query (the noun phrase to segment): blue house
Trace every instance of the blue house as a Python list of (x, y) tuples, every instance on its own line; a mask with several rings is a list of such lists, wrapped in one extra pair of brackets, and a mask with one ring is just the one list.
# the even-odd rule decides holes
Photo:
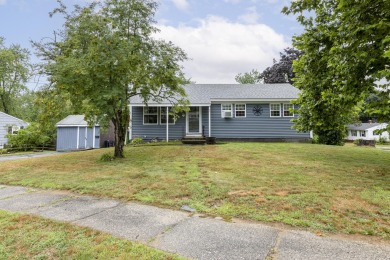
[(310, 133), (299, 133), (293, 129), (291, 119), (298, 116), (291, 111), (295, 106), (289, 102), (298, 98), (299, 90), (289, 84), (189, 84), (184, 86), (190, 104), (188, 112), (184, 113), (176, 120), (169, 113), (172, 105), (168, 100), (159, 102), (149, 101), (146, 106), (140, 97), (135, 96), (130, 99), (130, 111), (131, 117), (130, 121), (129, 138), (139, 137), (145, 140), (157, 139), (162, 140), (175, 140), (187, 137), (214, 137), (218, 139), (265, 140), (281, 141), (292, 140), (306, 140), (310, 138)]

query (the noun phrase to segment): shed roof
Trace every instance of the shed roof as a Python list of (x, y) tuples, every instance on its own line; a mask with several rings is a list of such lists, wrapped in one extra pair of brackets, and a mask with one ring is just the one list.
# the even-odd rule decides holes
[(88, 126), (88, 124), (85, 120), (84, 117), (86, 116), (82, 115), (70, 115), (65, 118), (57, 123), (56, 126)]
[[(225, 101), (256, 100), (262, 101), (267, 100), (272, 101), (297, 99), (298, 97), (299, 90), (290, 84), (189, 84), (183, 86), (190, 104), (205, 104), (209, 105), (212, 101)], [(143, 104), (142, 100), (139, 96), (135, 96), (130, 99), (130, 104), (133, 105)], [(158, 104), (169, 104), (169, 100), (165, 100), (159, 103), (152, 101), (147, 102), (149, 105)]]
[(347, 126), (349, 130), (367, 130), (374, 127), (381, 126), (384, 128), (388, 125), (385, 123), (362, 123), (360, 124), (351, 124)]

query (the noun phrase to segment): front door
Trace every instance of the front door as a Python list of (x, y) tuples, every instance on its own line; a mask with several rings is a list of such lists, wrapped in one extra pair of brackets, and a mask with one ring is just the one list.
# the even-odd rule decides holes
[(190, 107), (190, 110), (187, 115), (187, 134), (192, 135), (200, 135), (201, 133), (201, 108), (199, 107)]

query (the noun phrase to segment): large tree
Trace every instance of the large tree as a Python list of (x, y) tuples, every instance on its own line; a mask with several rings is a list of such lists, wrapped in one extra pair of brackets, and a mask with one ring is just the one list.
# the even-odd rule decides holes
[(267, 68), (261, 73), (258, 71), (253, 69), (251, 72), (242, 74), (240, 72), (235, 78), (236, 81), (241, 84), (248, 84), (265, 83), (269, 84), (276, 83), (288, 83), (292, 84), (295, 76), (292, 66), (294, 60), (298, 60), (300, 56), (302, 56), (303, 52), (297, 49), (293, 48), (287, 48), (282, 52), (280, 53), (280, 57), (279, 61), (273, 59), (273, 65)]
[(260, 78), (260, 72), (254, 69), (252, 71), (244, 73), (245, 74), (240, 73), (235, 76), (236, 83), (237, 82), (241, 84), (254, 84), (261, 83), (262, 81)]
[(305, 53), (294, 65), (296, 76), (295, 86), (302, 90), (298, 102), (299, 106), (299, 117), (296, 121), (296, 129), (304, 131), (313, 130), (320, 138), (320, 143), (331, 144), (340, 144), (346, 133), (346, 125), (357, 114), (356, 107), (368, 94), (379, 88), (380, 102), (375, 102), (371, 112), (375, 113), (380, 121), (390, 121), (390, 91), (389, 87), (390, 75), (389, 69), (390, 65), (390, 0), (303, 0), (292, 2), (290, 6), (284, 8), (283, 12), (287, 14), (296, 14), (300, 23), (304, 26), (305, 30), (301, 35), (294, 38), (294, 46)]
[(14, 114), (16, 107), (15, 103), (17, 98), (27, 89), (25, 85), (30, 75), (29, 52), (25, 49), (21, 48), (19, 45), (15, 44), (10, 45), (9, 47), (5, 46), (4, 38), (0, 37), (0, 111), (3, 111), (8, 114)]
[(294, 61), (299, 59), (303, 54), (303, 52), (297, 49), (293, 48), (287, 48), (283, 50), (285, 51), (280, 53), (280, 60), (278, 61), (274, 60), (272, 66), (268, 67), (260, 74), (259, 78), (265, 83), (288, 83), (292, 84), (295, 76), (292, 66)]
[(64, 13), (65, 21), (63, 31), (56, 34), (56, 39), (48, 43), (34, 43), (39, 52), (48, 61), (45, 69), (54, 87), (61, 92), (68, 93), (72, 103), (82, 108), (90, 122), (107, 118), (111, 120), (115, 128), (115, 157), (123, 157), (123, 149), (129, 122), (129, 105), (130, 97), (140, 95), (146, 104), (149, 99), (159, 100), (166, 98), (178, 103), (185, 95), (182, 85), (187, 82), (182, 72), (180, 63), (188, 58), (183, 50), (175, 46), (170, 42), (155, 39), (155, 35), (158, 31), (153, 19), (157, 6), (156, 2), (149, 0), (108, 0), (92, 3), (84, 7), (75, 5), (72, 12), (68, 12), (62, 1), (58, 0), (60, 6), (53, 13)]

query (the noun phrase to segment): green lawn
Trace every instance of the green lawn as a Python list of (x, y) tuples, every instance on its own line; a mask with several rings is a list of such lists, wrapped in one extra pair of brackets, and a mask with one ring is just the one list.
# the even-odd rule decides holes
[(373, 148), (348, 146), (342, 147), (292, 143), (228, 143), (224, 144), (201, 146), (188, 146), (177, 144), (166, 145), (160, 144), (127, 147), (125, 151), (127, 158), (110, 162), (102, 162), (98, 160), (103, 153), (112, 152), (111, 148), (19, 161), (1, 162), (0, 183), (46, 188), (69, 190), (81, 193), (115, 198), (127, 201), (136, 200), (143, 203), (178, 209), (185, 203), (204, 213), (223, 216), (227, 219), (234, 217), (267, 222), (277, 222), (308, 229), (312, 231), (370, 235), (390, 240), (390, 152)]
[(28, 215), (11, 214), (0, 210), (0, 259), (172, 259), (179, 259), (178, 257), (140, 244), (122, 239), (115, 238), (109, 235), (95, 231), (86, 228), (76, 227), (72, 225), (48, 220)]

